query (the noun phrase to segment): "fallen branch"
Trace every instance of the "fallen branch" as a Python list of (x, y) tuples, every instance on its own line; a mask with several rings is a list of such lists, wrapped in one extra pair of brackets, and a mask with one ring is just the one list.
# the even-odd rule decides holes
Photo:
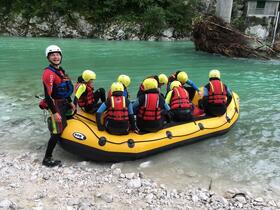
[(276, 57), (277, 52), (257, 38), (242, 33), (236, 29), (232, 27), (219, 18), (214, 16), (206, 16), (204, 17), (199, 17), (193, 21), (193, 39), (196, 49), (197, 50), (206, 51), (206, 52), (219, 54), (231, 57), (259, 58), (260, 59), (270, 59)]

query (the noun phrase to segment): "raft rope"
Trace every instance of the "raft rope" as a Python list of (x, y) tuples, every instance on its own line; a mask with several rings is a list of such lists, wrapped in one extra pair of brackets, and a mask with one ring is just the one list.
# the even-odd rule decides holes
[[(234, 113), (232, 117), (233, 118), (229, 118), (226, 113), (226, 122), (218, 126), (214, 127), (204, 127), (202, 123), (194, 124), (198, 125), (199, 129), (193, 132), (186, 134), (173, 136), (173, 134), (171, 137), (167, 135), (167, 136), (159, 138), (154, 139), (150, 139), (141, 141), (142, 140), (138, 141), (135, 142), (134, 140), (130, 139), (120, 142), (113, 142), (108, 140), (104, 137), (99, 137), (89, 125), (85, 122), (79, 119), (75, 118), (74, 119), (81, 122), (88, 127), (95, 136), (96, 138), (105, 140), (107, 144), (107, 142), (112, 144), (119, 145), (127, 143), (129, 144), (129, 142), (133, 141), (133, 143), (141, 143), (157, 141), (169, 138), (169, 139), (175, 137), (180, 137), (192, 135), (202, 130), (206, 129), (210, 130), (219, 128), (230, 122), (238, 112), (236, 101), (235, 97), (232, 97), (234, 101), (235, 106), (234, 109)], [(75, 114), (77, 115), (92, 122), (96, 123), (95, 121), (84, 116), (79, 114)], [(171, 131), (166, 131), (169, 132)]]
[(76, 115), (77, 115), (83, 118), (89, 120), (87, 121), (91, 121), (91, 122), (95, 123), (97, 122), (93, 120), (82, 115), (77, 113)]

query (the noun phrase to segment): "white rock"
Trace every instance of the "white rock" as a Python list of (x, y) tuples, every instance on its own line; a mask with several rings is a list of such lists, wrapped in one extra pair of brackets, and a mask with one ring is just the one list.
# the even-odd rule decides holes
[(237, 207), (241, 209), (242, 207), (243, 209), (243, 205), (244, 204), (240, 203), (235, 204), (237, 205)]
[(132, 179), (135, 175), (135, 173), (126, 173), (125, 176), (127, 179)]
[(50, 174), (44, 174), (42, 178), (45, 180), (49, 180), (50, 178)]
[(118, 167), (118, 165), (114, 163), (114, 164), (111, 165), (111, 169), (119, 168)]
[(192, 201), (195, 203), (199, 202), (197, 201), (199, 200), (197, 195), (192, 195)]
[(11, 183), (9, 186), (12, 188), (17, 188), (19, 186), (15, 183)]
[(125, 32), (121, 29), (117, 31), (117, 35), (116, 35), (118, 39), (123, 39), (125, 35)]
[[(164, 36), (159, 39), (162, 41), (171, 41), (172, 39), (173, 38), (165, 37)], [(150, 40), (149, 39), (149, 41), (150, 41)]]
[(138, 41), (141, 39), (137, 36), (132, 36), (134, 37), (130, 38), (130, 40), (137, 41)]
[(113, 172), (114, 175), (120, 175), (121, 173), (121, 169), (120, 168), (116, 168)]
[(267, 203), (270, 205), (274, 207), (278, 206), (277, 205), (275, 201), (271, 200)]
[(3, 199), (5, 200), (0, 201), (0, 208), (9, 209), (16, 209), (17, 207), (15, 203), (7, 199)]
[(154, 196), (152, 193), (149, 193), (146, 197), (147, 202), (150, 204), (152, 203)]
[(130, 180), (127, 184), (128, 187), (133, 188), (137, 188), (141, 187), (141, 179), (139, 178), (134, 179)]
[(128, 194), (131, 194), (132, 190), (131, 189), (127, 189), (125, 192)]
[(138, 166), (141, 168), (146, 168), (150, 167), (150, 166), (152, 162), (153, 161), (147, 161), (142, 163)]
[(260, 203), (264, 202), (264, 199), (260, 197), (259, 197), (255, 199), (255, 201)]
[(152, 36), (148, 38), (148, 41), (155, 41), (156, 39), (156, 37), (154, 36)]
[(32, 23), (30, 24), (35, 23), (40, 21), (40, 18), (36, 16), (32, 17), (31, 17), (29, 21), (29, 23)]
[(113, 201), (113, 196), (110, 194), (102, 194), (100, 198), (103, 200), (107, 203), (112, 203)]
[(163, 34), (163, 36), (170, 38), (173, 36), (174, 28), (169, 28), (165, 30), (164, 30), (162, 34)]
[(34, 195), (34, 199), (37, 200), (41, 199), (45, 197), (46, 197), (47, 193), (46, 191), (41, 191), (43, 192), (38, 192)]
[(139, 172), (139, 175), (137, 175), (141, 178), (144, 178), (144, 172)]
[(113, 40), (114, 37), (110, 35), (104, 35), (102, 38), (106, 40)]
[(210, 197), (207, 196), (205, 192), (199, 192), (199, 197), (202, 198), (200, 199), (205, 201)]
[(241, 203), (243, 204), (247, 203), (247, 201), (245, 197), (243, 196), (239, 196), (239, 195), (235, 197), (235, 201), (236, 200)]
[(81, 202), (78, 206), (78, 210), (91, 210), (92, 209), (89, 205), (82, 203)]
[(88, 165), (88, 161), (82, 161), (77, 164), (80, 166), (87, 166)]
[(67, 202), (67, 205), (72, 206), (77, 205), (81, 202), (79, 202), (79, 198), (71, 197), (70, 198)]
[(218, 195), (215, 195), (211, 197), (211, 200), (220, 202), (220, 203), (224, 205), (222, 206), (227, 206), (228, 205), (228, 201), (223, 197)]

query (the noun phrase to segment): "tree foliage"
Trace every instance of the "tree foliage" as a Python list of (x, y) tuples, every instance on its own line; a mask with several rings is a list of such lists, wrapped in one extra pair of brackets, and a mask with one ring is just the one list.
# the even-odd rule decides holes
[(0, 0), (0, 12), (5, 15), (22, 13), (24, 17), (30, 18), (35, 16), (44, 17), (52, 13), (57, 13), (60, 15), (65, 15), (77, 12), (83, 15), (91, 22), (101, 24), (110, 22), (118, 19), (140, 23), (144, 27), (143, 32), (147, 34), (157, 34), (166, 27), (173, 27), (176, 31), (181, 32), (190, 31), (191, 23), (192, 18), (199, 12), (197, 10), (200, 0), (78, 0), (80, 1), (74, 0)]

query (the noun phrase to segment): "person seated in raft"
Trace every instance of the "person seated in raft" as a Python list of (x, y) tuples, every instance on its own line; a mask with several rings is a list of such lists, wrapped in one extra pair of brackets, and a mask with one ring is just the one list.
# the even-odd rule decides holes
[[(124, 87), (123, 95), (127, 98), (131, 97), (130, 96), (127, 89), (131, 82), (131, 80), (129, 76), (122, 74), (123, 75), (119, 75), (117, 79), (117, 82), (120, 82)], [(112, 94), (110, 89), (108, 93), (108, 98), (110, 98)]]
[(155, 132), (163, 128), (165, 117), (170, 108), (165, 102), (165, 100), (163, 96), (159, 93), (158, 88), (158, 83), (155, 79), (151, 78), (148, 78), (144, 80), (143, 84), (144, 90), (144, 94), (140, 95), (133, 104), (133, 109), (136, 114), (136, 124), (138, 128), (140, 131), (149, 132)]
[[(162, 73), (157, 76), (157, 75), (147, 77), (146, 79), (148, 78), (152, 78), (156, 80), (158, 83), (158, 88), (160, 93), (164, 96), (161, 92), (161, 88), (163, 85), (167, 85), (168, 79), (166, 75)], [(140, 85), (139, 89), (137, 93), (137, 97), (138, 97), (145, 92), (144, 91), (143, 81)]]
[(89, 70), (84, 70), (86, 71), (83, 71), (82, 75), (78, 77), (78, 80), (75, 87), (75, 93), (74, 102), (75, 106), (79, 105), (85, 112), (92, 113), (90, 114), (95, 113), (98, 108), (98, 107), (102, 104), (97, 102), (100, 100), (103, 102), (106, 100), (105, 92), (104, 88), (101, 88), (97, 89), (94, 93), (94, 88), (92, 84), (92, 81), (96, 79), (96, 75), (93, 71)]
[[(106, 100), (107, 101), (102, 104), (97, 111), (96, 116), (97, 126), (99, 131), (102, 131), (106, 129), (106, 131), (112, 134), (119, 135), (125, 135), (129, 133), (129, 130), (135, 131), (136, 128), (132, 105), (127, 97), (125, 97), (123, 93), (124, 91), (124, 87), (122, 83), (118, 82), (114, 82), (111, 86), (111, 93), (112, 93), (111, 97)], [(105, 126), (101, 122), (102, 113), (107, 111), (104, 118), (104, 122)]]
[[(195, 92), (196, 90), (201, 98), (202, 95), (198, 87), (193, 81), (189, 80), (187, 73), (183, 71), (178, 71), (172, 74), (168, 77), (167, 92), (169, 92), (170, 88), (170, 84), (174, 81), (176, 80), (180, 82), (181, 82), (182, 86), (189, 92), (189, 97), (192, 102), (192, 100), (195, 94)], [(185, 86), (185, 84), (188, 84), (190, 87)]]
[(184, 122), (192, 120), (193, 116), (192, 117), (192, 112), (194, 108), (189, 98), (189, 95), (187, 90), (183, 87), (179, 81), (173, 81), (170, 86), (170, 90), (167, 94), (165, 101), (170, 107), (170, 111), (173, 121), (178, 122)]
[(226, 112), (227, 106), (230, 102), (232, 98), (232, 94), (230, 89), (223, 83), (221, 82), (220, 77), (220, 71), (218, 70), (211, 70), (209, 73), (209, 82), (208, 84), (204, 86), (204, 93), (202, 101), (204, 111), (207, 115), (214, 116), (220, 116), (224, 114)]

